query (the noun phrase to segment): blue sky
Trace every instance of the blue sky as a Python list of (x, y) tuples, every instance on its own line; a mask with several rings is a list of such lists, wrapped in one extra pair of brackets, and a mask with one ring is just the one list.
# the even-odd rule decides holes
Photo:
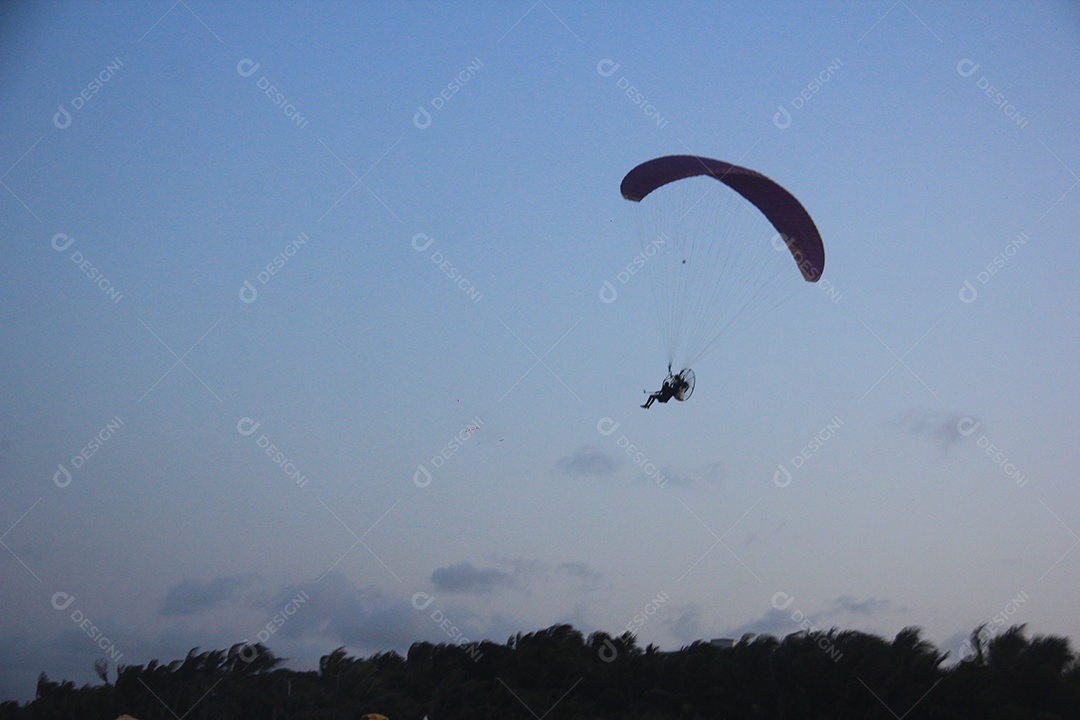
[[(1076, 473), (1078, 276), (1071, 263), (1079, 218), (1080, 14), (1071, 3), (752, 3), (239, 4), (180, 2), (7, 5), (0, 19), (2, 234), (9, 273), (0, 287), (4, 343), (0, 344), (1, 695), (28, 700), (38, 671), (87, 682), (99, 656), (134, 664), (252, 639), (282, 614), (268, 645), (300, 668), (341, 644), (357, 655), (429, 642), (505, 637), (562, 622), (618, 634), (653, 602), (638, 639), (672, 649), (698, 638), (798, 631), (800, 619), (889, 635), (910, 624), (953, 653), (979, 623), (1026, 623), (1033, 632), (1076, 636), (1080, 517)], [(609, 304), (597, 295), (639, 251), (633, 208), (617, 192), (622, 175), (647, 158), (690, 152), (754, 167), (789, 188), (813, 215), (827, 248), (826, 285), (806, 286), (778, 311), (736, 330), (695, 367), (699, 384), (691, 401), (640, 411), (641, 389), (658, 385), (666, 362), (647, 281), (631, 280)]]

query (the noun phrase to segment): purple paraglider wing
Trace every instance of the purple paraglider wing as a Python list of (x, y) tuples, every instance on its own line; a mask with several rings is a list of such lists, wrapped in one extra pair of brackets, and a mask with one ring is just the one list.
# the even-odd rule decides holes
[(822, 240), (813, 220), (798, 200), (780, 185), (764, 175), (749, 169), (717, 160), (696, 156), (679, 155), (657, 158), (640, 164), (627, 174), (621, 184), (621, 194), (628, 200), (639, 202), (657, 188), (672, 182), (691, 177), (710, 176), (725, 184), (759, 209), (778, 232), (792, 254), (805, 280), (815, 282), (819, 279), (824, 267), (825, 254)]

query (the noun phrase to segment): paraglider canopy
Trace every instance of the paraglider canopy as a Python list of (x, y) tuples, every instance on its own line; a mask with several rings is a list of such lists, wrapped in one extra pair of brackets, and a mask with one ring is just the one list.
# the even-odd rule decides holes
[(710, 176), (730, 187), (760, 210), (775, 228), (791, 252), (805, 280), (816, 283), (824, 268), (824, 247), (819, 233), (812, 219), (797, 199), (773, 180), (755, 171), (721, 161), (698, 156), (677, 155), (657, 158), (638, 165), (625, 176), (620, 187), (623, 197), (638, 203), (655, 189), (672, 182), (691, 177)]

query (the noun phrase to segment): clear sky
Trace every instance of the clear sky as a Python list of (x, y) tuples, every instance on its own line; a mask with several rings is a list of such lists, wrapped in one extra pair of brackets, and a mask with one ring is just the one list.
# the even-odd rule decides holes
[[(0, 235), (4, 248), (0, 357), (0, 698), (30, 699), (37, 673), (91, 682), (96, 658), (135, 664), (260, 638), (299, 669), (340, 645), (359, 655), (427, 641), (496, 640), (566, 621), (585, 632), (634, 630), (641, 641), (672, 649), (695, 639), (835, 626), (890, 635), (910, 624), (953, 653), (976, 625), (1027, 623), (1030, 631), (1079, 637), (1080, 543), (1077, 229), (1080, 224), (1080, 13), (1074, 3), (587, 3), (547, 0), (495, 3), (161, 3), (15, 3), (0, 9)], [(666, 365), (648, 282), (631, 279), (608, 304), (598, 294), (639, 252), (633, 206), (619, 196), (620, 178), (644, 159), (689, 152), (754, 167), (792, 190), (814, 217), (828, 251), (823, 283), (805, 286), (778, 311), (736, 330), (699, 363), (692, 400), (639, 410), (642, 388), (656, 388)]]

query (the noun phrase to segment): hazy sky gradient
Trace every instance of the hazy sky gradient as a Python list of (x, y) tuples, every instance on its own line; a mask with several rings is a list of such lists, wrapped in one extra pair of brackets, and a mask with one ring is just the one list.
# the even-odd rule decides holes
[[(17, 4), (0, 10), (1, 228), (8, 272), (1, 286), (0, 547), (0, 698), (30, 699), (38, 671), (86, 683), (103, 651), (77, 622), (88, 617), (127, 664), (251, 640), (297, 597), (306, 598), (267, 643), (300, 669), (341, 644), (357, 655), (431, 642), (505, 638), (560, 622), (618, 634), (659, 595), (665, 598), (636, 634), (669, 649), (698, 638), (798, 631), (798, 619), (890, 635), (910, 624), (953, 653), (972, 629), (1004, 613), (1033, 632), (1080, 636), (1074, 601), (1080, 590), (1080, 494), (1077, 489), (1078, 298), (1080, 12), (1073, 3), (722, 3), (247, 4), (165, 2)], [(641, 389), (658, 385), (666, 364), (647, 281), (634, 277), (609, 305), (598, 294), (639, 251), (632, 206), (617, 191), (623, 174), (647, 158), (688, 152), (757, 168), (793, 191), (814, 217), (828, 250), (824, 281), (727, 339), (695, 367), (699, 384), (691, 401), (640, 411)], [(666, 480), (662, 486), (619, 446), (632, 443)], [(634, 85), (653, 109), (647, 112), (619, 86)]]

